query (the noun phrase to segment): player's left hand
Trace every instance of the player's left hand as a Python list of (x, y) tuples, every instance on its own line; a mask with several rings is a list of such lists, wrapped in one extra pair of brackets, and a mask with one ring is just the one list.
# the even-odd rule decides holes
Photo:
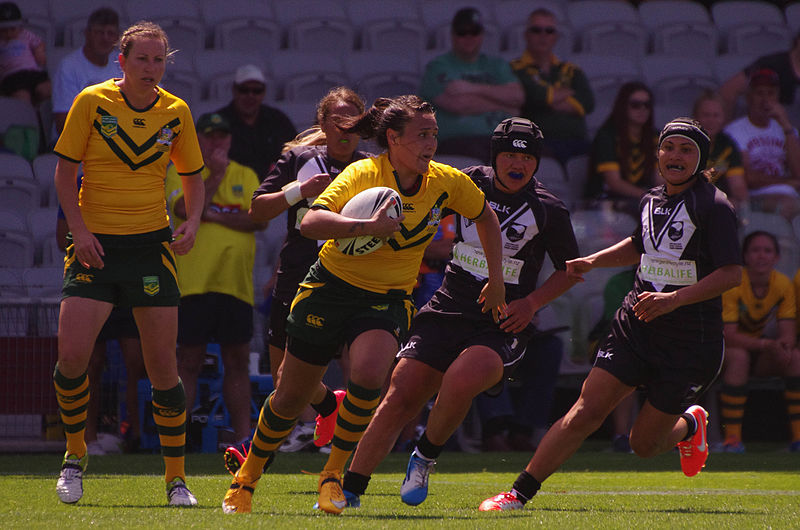
[(511, 333), (518, 333), (525, 329), (531, 321), (536, 313), (536, 308), (527, 298), (523, 298), (511, 301), (507, 307), (507, 317), (500, 325), (501, 330)]
[(496, 323), (507, 317), (505, 298), (505, 284), (501, 281), (493, 281), (489, 279), (482, 289), (477, 301), (482, 305), (482, 313), (492, 312), (493, 318)]
[(635, 316), (640, 320), (646, 322), (650, 322), (660, 316), (671, 312), (679, 307), (676, 291), (667, 293), (655, 292), (644, 292), (638, 296), (637, 302), (633, 307)]

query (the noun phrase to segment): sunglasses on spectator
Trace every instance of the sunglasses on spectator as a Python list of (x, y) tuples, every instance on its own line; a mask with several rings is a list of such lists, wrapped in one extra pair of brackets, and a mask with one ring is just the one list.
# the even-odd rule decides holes
[(646, 109), (651, 108), (651, 101), (631, 100), (628, 104), (630, 108), (637, 110)]
[(551, 35), (556, 33), (556, 28), (552, 26), (545, 26), (547, 27), (539, 26), (531, 26), (526, 29), (526, 31), (531, 34), (540, 34), (545, 33), (543, 34)]
[(240, 86), (236, 88), (238, 93), (245, 95), (262, 95), (265, 91), (265, 87), (246, 87)]
[(467, 36), (477, 36), (482, 34), (483, 30), (479, 28), (472, 28), (468, 29), (459, 30), (454, 32), (456, 36), (462, 37)]

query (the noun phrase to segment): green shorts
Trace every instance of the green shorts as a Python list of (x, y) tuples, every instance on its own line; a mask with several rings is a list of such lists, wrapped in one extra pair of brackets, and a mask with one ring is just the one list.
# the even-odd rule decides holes
[(178, 306), (180, 295), (177, 281), (175, 257), (170, 247), (171, 233), (169, 227), (155, 232), (132, 235), (95, 235), (102, 246), (105, 254), (102, 258), (104, 263), (104, 269), (86, 268), (74, 258), (74, 245), (69, 244), (66, 257), (62, 298), (75, 296), (108, 302), (120, 307), (165, 306)]
[(407, 335), (415, 310), (412, 298), (404, 291), (392, 291), (386, 294), (377, 293), (358, 288), (338, 278), (325, 269), (320, 263), (316, 262), (301, 283), (292, 304), (286, 327), (289, 350), (294, 356), (312, 364), (325, 365), (335, 356), (341, 345), (352, 342), (359, 334), (370, 329), (384, 329), (393, 334), (399, 344)]

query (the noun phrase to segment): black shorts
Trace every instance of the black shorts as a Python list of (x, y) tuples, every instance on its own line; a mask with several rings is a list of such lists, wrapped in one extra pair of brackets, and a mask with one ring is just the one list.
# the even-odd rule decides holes
[(494, 326), (471, 322), (455, 316), (425, 312), (417, 315), (412, 324), (409, 338), (396, 357), (414, 359), (444, 373), (465, 349), (474, 346), (484, 346), (493, 350), (503, 362), (504, 370), (502, 378), (485, 393), (491, 396), (496, 396), (502, 392), (504, 381), (509, 378), (523, 358), (527, 347), (527, 338), (505, 332)]
[(100, 332), (96, 341), (98, 343), (104, 343), (108, 341), (123, 338), (139, 338), (138, 328), (134, 319), (131, 308), (115, 308), (111, 312), (106, 322)]
[(719, 374), (724, 356), (724, 342), (721, 336), (718, 341), (709, 342), (687, 341), (653, 333), (646, 324), (621, 307), (615, 315), (608, 337), (601, 343), (594, 365), (609, 372), (626, 385), (644, 387), (647, 399), (657, 409), (668, 414), (681, 414), (707, 390)]
[(415, 310), (411, 296), (404, 291), (391, 292), (386, 294), (377, 293), (358, 288), (334, 276), (317, 262), (310, 269), (305, 279), (300, 283), (298, 292), (293, 301), (287, 322), (288, 348), (292, 355), (311, 364), (326, 366), (336, 355), (342, 345), (351, 343), (359, 334), (372, 329), (382, 329), (392, 334), (399, 344), (407, 335)]
[(270, 318), (268, 330), (268, 345), (284, 350), (287, 342), (286, 323), (290, 310), (290, 303), (273, 298), (270, 308)]
[(120, 307), (177, 306), (180, 298), (176, 274), (175, 256), (169, 245), (171, 232), (168, 227), (154, 232), (132, 235), (95, 235), (104, 249), (103, 269), (86, 268), (76, 259), (74, 245), (70, 244), (67, 249), (62, 297), (77, 296), (111, 303)]
[(233, 296), (219, 293), (206, 293), (182, 297), (178, 311), (179, 321), (178, 343), (187, 346), (212, 343), (225, 344), (238, 344), (249, 343), (253, 335), (253, 306)]

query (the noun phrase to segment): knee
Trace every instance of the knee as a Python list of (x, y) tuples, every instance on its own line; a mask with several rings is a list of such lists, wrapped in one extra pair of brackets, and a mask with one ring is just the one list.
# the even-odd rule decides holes
[(582, 400), (581, 400), (572, 407), (562, 421), (562, 428), (576, 432), (590, 434), (599, 428), (605, 419), (606, 415), (604, 412)]
[(632, 450), (638, 457), (647, 458), (655, 456), (661, 453), (660, 443), (651, 437), (639, 435), (635, 430), (631, 434), (629, 442)]

